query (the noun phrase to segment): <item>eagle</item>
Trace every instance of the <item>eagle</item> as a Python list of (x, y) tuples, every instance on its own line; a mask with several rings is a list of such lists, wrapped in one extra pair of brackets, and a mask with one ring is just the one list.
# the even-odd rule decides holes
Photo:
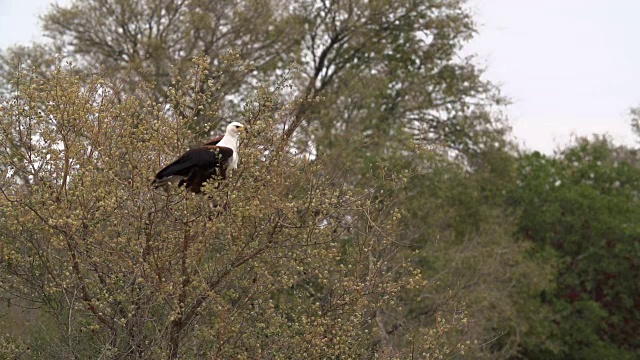
[(237, 168), (239, 158), (238, 149), (240, 135), (247, 132), (246, 126), (238, 122), (232, 122), (227, 126), (224, 136), (219, 136), (212, 139), (208, 142), (199, 147), (187, 151), (174, 161), (162, 169), (156, 174), (152, 184), (154, 188), (178, 181), (179, 188), (183, 186), (188, 190), (195, 193), (200, 193), (202, 187), (205, 182), (213, 178), (226, 179), (229, 171)]

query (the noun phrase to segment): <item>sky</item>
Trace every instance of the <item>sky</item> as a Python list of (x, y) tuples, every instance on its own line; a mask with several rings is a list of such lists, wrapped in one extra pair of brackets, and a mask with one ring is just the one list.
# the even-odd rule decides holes
[(477, 54), (479, 62), (487, 67), (486, 78), (500, 85), (503, 94), (511, 98), (514, 104), (507, 111), (516, 137), (525, 147), (550, 153), (557, 147), (569, 144), (572, 134), (588, 136), (594, 133), (609, 133), (618, 144), (637, 145), (639, 139), (631, 132), (628, 113), (631, 106), (640, 106), (640, 45), (637, 40), (640, 30), (640, 0), (528, 0), (470, 0), (469, 5), (473, 9), (480, 33), (467, 50)]
[[(618, 144), (637, 145), (640, 139), (631, 133), (628, 112), (631, 106), (640, 106), (640, 46), (637, 41), (640, 30), (640, 0), (468, 0), (479, 28), (479, 34), (467, 47), (466, 52), (476, 54), (478, 63), (487, 69), (485, 77), (501, 87), (503, 93), (514, 102), (506, 111), (512, 125), (514, 139), (528, 150), (538, 150), (550, 154), (557, 148), (568, 144), (573, 135), (588, 136), (594, 133), (608, 133)], [(15, 44), (25, 44), (42, 40), (38, 15), (46, 11), (51, 0), (0, 0), (0, 49)], [(63, 4), (70, 0), (57, 0)]]

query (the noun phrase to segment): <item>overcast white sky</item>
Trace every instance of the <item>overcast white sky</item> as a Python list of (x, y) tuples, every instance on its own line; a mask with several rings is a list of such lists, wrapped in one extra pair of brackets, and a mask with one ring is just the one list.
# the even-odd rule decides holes
[(610, 133), (618, 143), (637, 144), (637, 139), (630, 130), (628, 111), (631, 106), (640, 105), (640, 44), (637, 40), (640, 33), (640, 0), (470, 0), (469, 4), (475, 11), (480, 33), (470, 47), (488, 68), (487, 77), (500, 84), (504, 93), (515, 101), (508, 112), (516, 137), (528, 148), (551, 152), (557, 144), (567, 144), (571, 134), (588, 135), (595, 133)]
[[(640, 0), (469, 0), (469, 6), (475, 11), (480, 33), (469, 47), (469, 51), (478, 54), (480, 63), (488, 67), (487, 78), (500, 84), (504, 94), (512, 98), (514, 103), (507, 111), (514, 129), (515, 137), (528, 148), (551, 153), (556, 146), (567, 144), (572, 134), (587, 135), (594, 133), (610, 133), (618, 143), (637, 144), (637, 139), (629, 129), (628, 107), (640, 105), (640, 45), (636, 39), (640, 34)], [(16, 43), (25, 44), (42, 39), (37, 15), (46, 11), (51, 0), (0, 0), (0, 49)], [(60, 4), (69, 0), (57, 0)]]

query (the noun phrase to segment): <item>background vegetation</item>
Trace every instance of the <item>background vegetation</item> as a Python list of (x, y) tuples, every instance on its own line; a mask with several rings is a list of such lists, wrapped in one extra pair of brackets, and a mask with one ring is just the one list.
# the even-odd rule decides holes
[[(295, 1), (89, 0), (51, 7), (42, 22), (51, 43), (5, 49), (0, 54), (0, 287), (0, 326), (7, 331), (0, 340), (0, 357), (57, 359), (122, 358), (308, 358), (633, 359), (640, 356), (640, 206), (640, 160), (638, 149), (617, 146), (605, 137), (578, 140), (552, 156), (521, 151), (510, 142), (508, 121), (500, 113), (508, 101), (461, 49), (474, 33), (474, 23), (462, 0)], [(156, 171), (181, 152), (204, 141), (234, 119), (250, 126), (250, 135), (241, 141), (241, 166), (229, 182), (208, 187), (207, 196), (194, 196), (179, 190), (155, 192), (148, 184)], [(631, 110), (631, 123), (637, 131), (639, 110)]]

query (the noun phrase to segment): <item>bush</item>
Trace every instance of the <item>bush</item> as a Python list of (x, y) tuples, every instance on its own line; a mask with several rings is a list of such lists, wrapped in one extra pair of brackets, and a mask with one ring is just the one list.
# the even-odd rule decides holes
[[(396, 256), (398, 244), (393, 241), (399, 214), (391, 207), (376, 206), (377, 187), (354, 189), (338, 178), (325, 176), (330, 159), (309, 159), (293, 156), (277, 126), (296, 104), (282, 102), (264, 88), (257, 90), (254, 99), (246, 104), (244, 121), (252, 131), (241, 145), (241, 165), (229, 181), (205, 186), (206, 196), (197, 196), (176, 188), (163, 193), (149, 187), (154, 172), (197, 141), (199, 132), (188, 115), (203, 108), (215, 113), (217, 107), (209, 101), (217, 86), (210, 80), (208, 89), (175, 80), (165, 103), (152, 103), (147, 96), (149, 85), (141, 84), (135, 94), (119, 93), (119, 81), (95, 75), (82, 79), (59, 66), (45, 78), (27, 72), (17, 75), (15, 90), (1, 109), (0, 159), (4, 176), (0, 184), (1, 295), (13, 302), (38, 308), (47, 331), (23, 340), (42, 358), (178, 358), (216, 357), (221, 358), (325, 358), (405, 355), (427, 351), (431, 354), (450, 353), (455, 347), (446, 348), (439, 341), (443, 333), (460, 331), (461, 322), (405, 333), (412, 346), (400, 348), (384, 326), (383, 313), (403, 313), (397, 300), (401, 292), (425, 286), (420, 274)], [(207, 59), (194, 59), (193, 78), (208, 77)], [(383, 185), (400, 186), (404, 179), (395, 175)]]

